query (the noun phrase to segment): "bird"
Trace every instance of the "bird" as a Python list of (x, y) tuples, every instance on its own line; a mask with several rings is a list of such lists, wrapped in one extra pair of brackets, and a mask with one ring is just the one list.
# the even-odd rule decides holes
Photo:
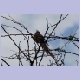
[(46, 51), (47, 54), (51, 54), (49, 55), (54, 59), (55, 58), (53, 54), (53, 53), (50, 52), (48, 46), (47, 46), (43, 35), (41, 34), (40, 33), (37, 29), (36, 32), (35, 32), (33, 37), (32, 35), (33, 40), (37, 43), (40, 43), (40, 45), (44, 51)]

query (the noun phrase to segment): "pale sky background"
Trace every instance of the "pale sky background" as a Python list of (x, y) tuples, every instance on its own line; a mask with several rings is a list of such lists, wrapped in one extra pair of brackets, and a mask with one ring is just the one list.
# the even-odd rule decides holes
[[(20, 22), (25, 26), (28, 28), (29, 32), (34, 33), (35, 33), (36, 29), (40, 31), (42, 35), (43, 33), (43, 36), (46, 30), (47, 23), (46, 18), (47, 18), (49, 23), (52, 25), (59, 21), (60, 17), (60, 14), (54, 14), (56, 15), (50, 14), (51, 15), (43, 14), (45, 15), (39, 14), (41, 15), (35, 14), (36, 15), (30, 14), (24, 14), (26, 15), (22, 14), (24, 15), (20, 14), (22, 15), (18, 14), (12, 15), (10, 14), (13, 18), (14, 19), (19, 22)], [(70, 34), (74, 34), (75, 30), (79, 27), (79, 15), (75, 15), (72, 14), (68, 15), (66, 19), (62, 21), (61, 22), (55, 30), (56, 37), (57, 36), (62, 36), (59, 34), (63, 34), (64, 37), (66, 37), (70, 35)], [(2, 52), (2, 56), (7, 57), (11, 56), (11, 55), (15, 53), (9, 50), (14, 50), (15, 52), (19, 52), (18, 51), (17, 47), (15, 47), (12, 41), (7, 37), (1, 37), (1, 42)], [(64, 63), (65, 61), (65, 66), (76, 66), (77, 64), (76, 60), (79, 60), (79, 57), (78, 56), (73, 54), (67, 53), (66, 56), (65, 60)], [(51, 42), (47, 43), (49, 44), (49, 48), (52, 49), (54, 49), (60, 46), (63, 46), (66, 41), (67, 43), (67, 40), (63, 41), (65, 40), (62, 40), (58, 39), (60, 40), (55, 40)], [(22, 36), (10, 36), (15, 40), (16, 44), (19, 44), (20, 39), (22, 42), (21, 41), (21, 46), (22, 50), (25, 50), (26, 48), (26, 44), (25, 44), (26, 42)], [(1, 23), (6, 25), (16, 27), (21, 30), (22, 30), (22, 32), (26, 33), (26, 30), (25, 30), (18, 25), (13, 23), (13, 22), (5, 20), (6, 19), (1, 18)], [(66, 45), (67, 46), (63, 48), (68, 52), (69, 50), (69, 52), (73, 52), (79, 54), (79, 51), (77, 47), (76, 47), (71, 43), (70, 43)], [(20, 62), (16, 59), (10, 60), (12, 59), (7, 59), (9, 60), (5, 60), (12, 66), (16, 66), (20, 64), (17, 64)], [(44, 59), (41, 64), (43, 65), (47, 65), (49, 63), (49, 59), (53, 59), (51, 57), (48, 57), (44, 58)], [(10, 33), (21, 33), (16, 30), (12, 28), (7, 28), (5, 27), (6, 30)], [(31, 50), (34, 46), (34, 42), (31, 37), (29, 41), (30, 43), (29, 42), (30, 46), (30, 48)], [(26, 59), (23, 59), (23, 65), (25, 66), (30, 64), (24, 60)], [(78, 34), (74, 35), (78, 38), (79, 38), (79, 28), (76, 32)], [(5, 33), (1, 28), (1, 34), (4, 35)], [(7, 16), (9, 15), (5, 14), (2, 16), (9, 17)], [(79, 45), (78, 41), (76, 44), (79, 46)], [(51, 32), (52, 30), (53, 29), (48, 30)], [(6, 65), (4, 62), (3, 65)]]

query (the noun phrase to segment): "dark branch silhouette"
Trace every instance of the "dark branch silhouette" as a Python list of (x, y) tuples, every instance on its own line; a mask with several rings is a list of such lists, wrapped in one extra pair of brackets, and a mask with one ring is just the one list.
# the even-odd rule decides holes
[[(68, 51), (64, 49), (63, 48), (67, 45), (71, 43), (73, 43), (74, 46), (78, 48), (76, 49), (79, 49), (79, 46), (75, 43), (78, 42), (79, 42), (79, 38), (78, 38), (75, 36), (76, 32), (79, 28), (79, 27), (76, 29), (73, 35), (71, 33), (70, 35), (65, 37), (66, 36), (62, 37), (64, 36), (56, 36), (55, 31), (57, 27), (58, 29), (58, 26), (62, 21), (66, 19), (69, 14), (66, 14), (66, 15), (64, 18), (62, 13), (60, 16), (59, 22), (58, 20), (57, 23), (53, 24), (53, 25), (48, 22), (48, 20), (46, 17), (47, 23), (47, 25), (46, 30), (44, 35), (41, 34), (40, 31), (36, 31), (36, 33), (33, 33), (29, 32), (28, 28), (24, 26), (24, 25), (19, 22), (15, 20), (8, 14), (9, 18), (2, 16), (1, 17), (6, 20), (13, 22), (14, 24), (18, 24), (20, 27), (25, 29), (26, 30), (26, 34), (24, 33), (19, 29), (15, 27), (6, 25), (5, 24), (1, 24), (1, 26), (2, 30), (7, 34), (5, 35), (1, 35), (1, 38), (8, 37), (9, 37), (9, 38), (14, 44), (18, 49), (18, 52), (16, 52), (12, 50), (15, 54), (12, 55), (8, 57), (6, 57), (0, 56), (3, 58), (1, 59), (2, 61), (3, 62), (7, 64), (6, 65), (10, 66), (7, 61), (3, 59), (18, 59), (19, 61), (19, 66), (24, 66), (22, 60), (22, 59), (26, 59), (27, 62), (29, 62), (30, 66), (34, 66), (35, 60), (36, 62), (36, 66), (44, 66), (42, 65), (41, 64), (41, 63), (45, 56), (47, 59), (47, 55), (48, 56), (53, 58), (53, 61), (49, 59), (50, 64), (47, 64), (47, 66), (55, 66), (53, 65), (60, 66), (65, 66), (65, 62), (64, 61), (67, 53), (68, 54), (74, 54), (74, 55), (79, 57), (79, 54), (74, 52)], [(68, 41), (67, 42), (66, 41), (62, 47), (58, 47), (54, 49), (49, 49), (48, 44), (48, 42), (53, 41), (59, 39)], [(25, 38), (26, 42), (27, 48), (23, 50), (22, 49), (20, 43), (21, 45), (21, 41), (20, 40), (19, 45), (17, 45), (15, 41), (12, 37), (13, 36), (23, 36)], [(9, 28), (9, 27), (13, 28), (21, 33), (19, 34), (11, 34), (8, 32), (7, 31), (5, 28)], [(30, 49), (29, 40), (30, 39), (33, 39), (34, 41), (34, 48), (32, 49)], [(48, 32), (51, 27), (52, 29), (52, 31), (48, 33)], [(78, 67), (78, 62), (76, 59), (77, 65)], [(1, 62), (1, 66), (3, 66), (3, 65)], [(42, 47), (42, 50), (39, 48)], [(47, 54), (44, 53), (46, 52)], [(63, 59), (62, 56), (64, 57)], [(48, 25), (50, 24), (50, 26)], [(63, 53), (63, 55), (61, 54)], [(30, 37), (31, 35), (31, 38)], [(54, 51), (56, 52), (53, 52)]]

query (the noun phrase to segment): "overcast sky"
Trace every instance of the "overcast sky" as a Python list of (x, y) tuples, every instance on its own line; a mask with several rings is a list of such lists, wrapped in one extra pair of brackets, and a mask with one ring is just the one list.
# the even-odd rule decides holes
[[(51, 23), (52, 26), (53, 25), (58, 22), (60, 18), (60, 14), (54, 14), (56, 15), (50, 14), (51, 15), (46, 14), (42, 15), (43, 14), (34, 14), (36, 15), (30, 14), (16, 14), (14, 15), (10, 14), (14, 20), (15, 19), (17, 21), (22, 23), (22, 24), (28, 28), (29, 32), (34, 33), (36, 32), (36, 29), (37, 31), (38, 29), (43, 36), (46, 30), (47, 22), (48, 19), (49, 24), (50, 22), (49, 27)], [(73, 35), (75, 31), (76, 31), (77, 35), (76, 33), (75, 37), (79, 38), (79, 28), (77, 31), (75, 30), (79, 27), (79, 15), (75, 15), (71, 14), (69, 15), (68, 15), (66, 19), (62, 21), (61, 22), (55, 30), (56, 37), (57, 36), (63, 36), (61, 35), (62, 33), (64, 37), (68, 37), (71, 33)], [(7, 37), (1, 37), (1, 42), (2, 52), (2, 56), (7, 57), (11, 56), (11, 55), (15, 53), (9, 50), (12, 50), (16, 52), (18, 52), (18, 51), (17, 47), (15, 47), (13, 42)], [(66, 66), (76, 66), (77, 64), (76, 65), (76, 60), (80, 59), (79, 58), (78, 56), (73, 54), (67, 53), (66, 56), (65, 61), (64, 61)], [(55, 40), (51, 41), (47, 44), (49, 44), (49, 47), (50, 49), (54, 49), (60, 46), (61, 47), (63, 46), (65, 42), (67, 42), (67, 40), (62, 40), (58, 39), (60, 40)], [(24, 50), (26, 49), (26, 44), (25, 44), (26, 42), (22, 36), (11, 36), (15, 41), (18, 46), (19, 44), (19, 42), (22, 41), (21, 44), (21, 49)], [(6, 19), (1, 18), (1, 23), (6, 25), (16, 27), (22, 31), (24, 33), (26, 33), (26, 30), (25, 30), (18, 25), (13, 23), (13, 22), (5, 20)], [(72, 42), (66, 45), (67, 46), (62, 49), (64, 49), (68, 52), (69, 50), (69, 52), (73, 52), (79, 54), (79, 52), (78, 48), (74, 46)], [(6, 60), (9, 64), (13, 66), (17, 66), (19, 62), (17, 59), (13, 60), (9, 59), (11, 60)], [(41, 64), (43, 65), (47, 65), (48, 62), (49, 64), (49, 59), (53, 59), (51, 57), (48, 57), (44, 58)], [(21, 33), (19, 32), (18, 31), (14, 29), (9, 27), (10, 28), (6, 28), (5, 26), (5, 29), (10, 33)], [(30, 47), (31, 50), (34, 46), (34, 42), (30, 36), (30, 38), (29, 43)], [(24, 60), (26, 59), (23, 59), (23, 65), (25, 66), (30, 64)], [(5, 33), (1, 28), (1, 34), (4, 35)], [(9, 19), (8, 15), (4, 14), (3, 16), (8, 17)], [(50, 28), (49, 32), (53, 31), (52, 30), (52, 28)], [(79, 47), (79, 43), (77, 42), (76, 43)], [(5, 63), (4, 65), (6, 65)], [(47, 20), (46, 19), (47, 17)]]

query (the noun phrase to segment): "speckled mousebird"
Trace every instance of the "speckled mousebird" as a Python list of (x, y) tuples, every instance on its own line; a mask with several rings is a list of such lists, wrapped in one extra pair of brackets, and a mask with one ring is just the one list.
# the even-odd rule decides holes
[(43, 50), (45, 50), (47, 54), (51, 54), (50, 55), (54, 60), (54, 55), (50, 52), (48, 47), (47, 46), (45, 42), (45, 40), (43, 36), (43, 34), (42, 36), (38, 30), (36, 30), (36, 34), (35, 32), (33, 37), (32, 35), (33, 40), (37, 43), (40, 43), (40, 47), (41, 46)]

